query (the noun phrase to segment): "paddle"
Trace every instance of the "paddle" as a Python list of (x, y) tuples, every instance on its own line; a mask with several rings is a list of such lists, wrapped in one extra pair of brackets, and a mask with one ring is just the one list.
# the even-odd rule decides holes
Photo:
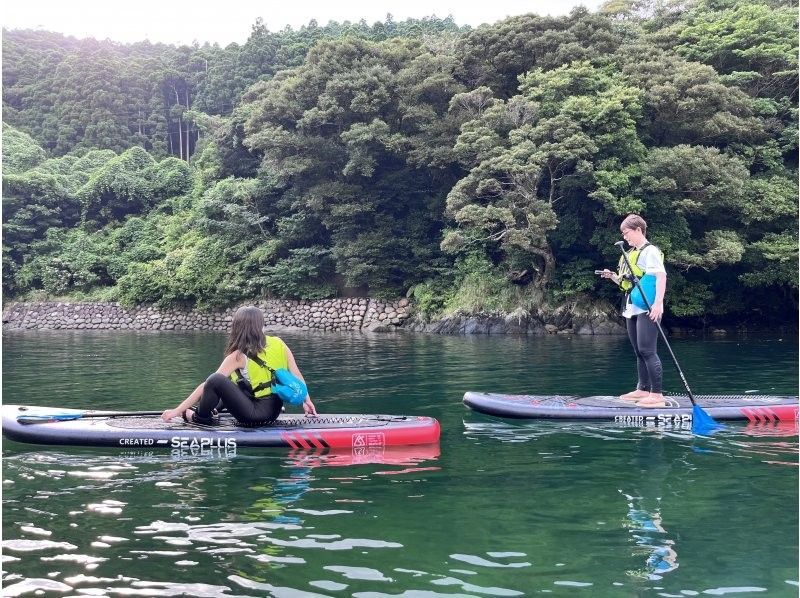
[[(658, 318), (655, 322), (659, 332), (668, 350), (686, 390), (692, 404), (692, 432), (700, 434), (710, 432), (717, 428), (723, 428), (724, 426), (715, 420), (696, 403), (695, 399), (676, 357), (669, 343)], [(646, 306), (647, 306), (648, 314), (652, 307), (640, 283), (639, 278), (634, 273), (633, 268), (628, 255), (624, 250), (625, 241), (619, 241), (614, 244), (621, 250), (628, 268), (630, 278), (638, 289)]]
[(79, 419), (90, 418), (136, 416), (150, 416), (161, 415), (164, 411), (131, 411), (127, 412), (111, 411), (92, 411), (90, 412), (64, 413), (40, 414), (25, 414), (19, 415), (16, 419), (18, 423), (28, 425), (28, 424), (45, 423), (64, 421), (71, 421)]

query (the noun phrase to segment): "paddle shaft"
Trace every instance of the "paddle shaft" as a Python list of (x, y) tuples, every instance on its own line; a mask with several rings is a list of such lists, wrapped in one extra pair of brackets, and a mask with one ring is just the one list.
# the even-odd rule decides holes
[[(675, 366), (691, 401), (692, 405), (697, 406), (694, 396), (684, 375), (676, 357), (670, 345), (663, 329), (660, 323), (660, 318), (654, 321), (662, 338), (669, 352)], [(623, 240), (615, 243), (621, 250), (633, 281), (640, 293), (649, 313), (652, 307), (640, 283), (639, 278), (635, 275), (628, 255), (623, 248)]]
[(161, 415), (163, 411), (130, 411), (126, 412), (114, 411), (92, 411), (94, 412), (70, 413), (56, 413), (46, 414), (28, 413), (22, 412), (17, 417), (18, 423), (41, 423), (63, 421), (72, 421), (77, 419), (92, 418), (100, 418), (134, 416), (150, 416)]

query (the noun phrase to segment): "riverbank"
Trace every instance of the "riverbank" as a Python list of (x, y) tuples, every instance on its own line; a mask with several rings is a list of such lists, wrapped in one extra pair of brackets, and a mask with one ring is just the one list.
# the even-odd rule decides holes
[[(388, 301), (365, 298), (340, 298), (315, 301), (293, 300), (264, 300), (254, 303), (264, 311), (267, 327), (327, 331), (389, 332), (401, 329), (416, 332), (439, 334), (624, 334), (624, 329), (608, 312), (597, 308), (580, 309), (576, 306), (562, 306), (551, 311), (532, 314), (521, 310), (508, 314), (457, 314), (426, 322), (407, 298)], [(41, 302), (12, 302), (4, 307), (3, 328), (19, 330), (77, 329), (98, 330), (198, 330), (228, 331), (236, 306), (211, 312), (201, 312), (188, 309), (160, 308), (150, 305), (127, 307), (114, 303), (45, 301)]]

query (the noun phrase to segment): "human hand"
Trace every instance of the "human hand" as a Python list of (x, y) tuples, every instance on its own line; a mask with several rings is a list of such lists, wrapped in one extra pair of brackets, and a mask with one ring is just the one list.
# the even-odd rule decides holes
[(303, 407), (304, 413), (308, 416), (316, 416), (317, 414), (315, 407), (309, 396), (308, 395), (303, 403)]
[(162, 412), (161, 418), (164, 422), (168, 422), (172, 420), (172, 419), (181, 415), (181, 411), (177, 409), (169, 409)]
[(652, 321), (656, 322), (660, 319), (663, 314), (664, 308), (662, 302), (657, 302), (652, 305), (649, 311), (648, 316)]
[(615, 272), (608, 269), (604, 269), (602, 270), (596, 270), (595, 273), (601, 276), (601, 278), (612, 280), (615, 284), (619, 284), (619, 277)]

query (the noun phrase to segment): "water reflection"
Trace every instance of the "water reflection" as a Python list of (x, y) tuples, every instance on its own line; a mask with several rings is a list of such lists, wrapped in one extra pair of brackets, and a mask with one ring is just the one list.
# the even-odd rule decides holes
[(426, 445), (355, 447), (351, 449), (339, 449), (326, 451), (318, 450), (297, 450), (289, 453), (288, 461), (307, 467), (338, 467), (355, 465), (374, 464), (399, 465), (414, 465), (427, 461), (437, 459), (440, 455), (440, 447), (437, 443)]
[(643, 576), (651, 580), (660, 580), (662, 576), (678, 567), (677, 553), (674, 549), (674, 541), (668, 537), (667, 533), (662, 524), (661, 507), (661, 498), (657, 497), (652, 505), (647, 505), (648, 501), (643, 496), (633, 496), (623, 493), (628, 505), (627, 517), (629, 521), (629, 530), (638, 547), (642, 549), (633, 554), (644, 553), (647, 557), (643, 569), (634, 570), (627, 572), (633, 576)]
[(642, 438), (637, 444), (631, 467), (634, 473), (631, 477), (636, 479), (629, 488), (618, 490), (628, 503), (625, 524), (636, 546), (633, 556), (644, 559), (643, 565), (627, 572), (634, 577), (643, 577), (649, 580), (660, 580), (666, 574), (678, 568), (678, 558), (674, 541), (667, 532), (662, 517), (662, 499), (665, 490), (664, 483), (670, 474), (672, 463), (665, 459), (663, 442), (656, 437)]

